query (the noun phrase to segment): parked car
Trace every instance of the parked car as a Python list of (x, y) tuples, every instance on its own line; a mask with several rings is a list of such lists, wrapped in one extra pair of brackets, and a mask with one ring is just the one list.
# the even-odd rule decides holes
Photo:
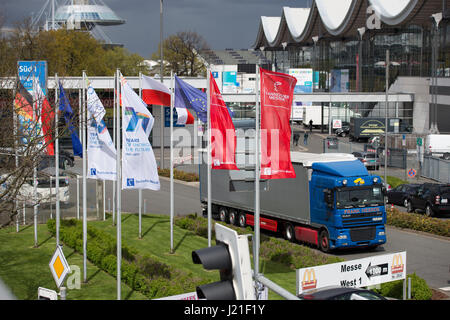
[(309, 290), (297, 296), (301, 299), (310, 300), (389, 300), (384, 297), (370, 290), (360, 288), (346, 287), (325, 287), (325, 288)]
[(409, 200), (410, 202), (410, 196), (415, 193), (416, 193), (417, 189), (422, 185), (420, 184), (402, 184), (392, 189), (387, 192), (387, 201), (392, 204), (399, 205), (406, 207), (408, 203)]
[(335, 132), (336, 136), (343, 137), (345, 137), (349, 135), (350, 130), (350, 126), (346, 125), (347, 126), (342, 126), (342, 128), (339, 128), (335, 130)]
[(413, 212), (417, 209), (424, 211), (426, 215), (431, 217), (441, 213), (450, 213), (450, 184), (439, 184), (425, 183), (419, 187), (415, 193), (411, 195), (410, 199), (407, 203), (407, 212)]
[[(50, 177), (45, 175), (38, 175), (37, 182), (36, 194), (37, 200), (39, 204), (44, 205), (54, 203), (56, 198), (56, 192), (55, 179), (53, 178), (50, 184)], [(18, 193), (16, 199), (20, 202), (24, 202), (30, 205), (34, 204), (34, 200), (33, 198), (34, 192), (33, 179), (31, 178), (25, 180), (23, 184), (21, 185)], [(68, 204), (70, 199), (69, 184), (69, 179), (65, 177), (61, 177), (59, 180), (59, 199), (62, 204)], [(0, 187), (1, 188), (9, 188), (14, 178), (11, 175)], [(2, 175), (1, 179), (2, 181), (6, 178)]]
[(352, 154), (360, 160), (364, 164), (367, 169), (378, 170), (380, 166), (380, 158), (376, 156), (376, 153), (370, 152), (352, 152)]

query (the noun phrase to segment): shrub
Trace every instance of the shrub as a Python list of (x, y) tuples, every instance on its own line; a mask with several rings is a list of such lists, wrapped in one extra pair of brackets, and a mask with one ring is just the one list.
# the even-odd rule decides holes
[[(122, 253), (121, 276), (122, 280), (134, 290), (138, 291), (150, 298), (154, 298), (178, 294), (184, 292), (195, 291), (195, 286), (209, 282), (208, 280), (196, 277), (189, 273), (184, 272), (171, 267), (163, 263), (148, 255), (141, 256), (135, 248), (122, 244)], [(92, 226), (88, 226), (87, 258), (95, 265), (113, 276), (117, 276), (116, 240), (107, 233)], [(60, 236), (62, 242), (80, 252), (82, 252), (82, 223), (74, 219), (61, 221)], [(55, 220), (48, 220), (47, 225), (50, 232), (55, 235)]]
[(437, 218), (427, 217), (423, 215), (412, 213), (401, 212), (395, 208), (393, 209), (387, 209), (387, 224), (397, 227), (432, 233), (438, 235), (443, 236), (450, 237), (450, 221), (443, 220)]
[[(424, 280), (414, 273), (407, 275), (407, 279), (411, 277), (411, 300), (430, 300), (432, 296), (432, 292)], [(373, 290), (384, 296), (393, 298), (398, 299), (403, 299), (403, 280), (399, 280), (395, 281), (381, 284), (380, 289), (375, 289)]]
[[(280, 263), (292, 269), (295, 269), (312, 266), (333, 263), (342, 261), (344, 260), (337, 257), (329, 256), (313, 250), (305, 246), (300, 246), (285, 240), (266, 236), (261, 234), (260, 255), (263, 259)], [(202, 217), (198, 217), (195, 215), (190, 215), (183, 217), (177, 217), (175, 220), (175, 224), (180, 227), (191, 231), (200, 236), (207, 237), (207, 219)], [(239, 234), (247, 234), (252, 232), (249, 228), (244, 229), (218, 222), (234, 230)], [(212, 239), (214, 239), (214, 230), (212, 230)], [(252, 245), (251, 240), (249, 244), (251, 251)]]

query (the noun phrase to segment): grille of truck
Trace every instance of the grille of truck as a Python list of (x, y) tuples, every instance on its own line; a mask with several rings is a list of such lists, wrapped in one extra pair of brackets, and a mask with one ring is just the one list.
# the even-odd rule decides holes
[[(342, 217), (342, 223), (344, 227), (358, 226), (359, 225), (376, 224), (380, 223), (380, 219), (377, 218), (382, 218), (383, 213), (381, 212), (370, 212), (370, 213), (348, 214), (343, 214)], [(376, 220), (373, 219), (376, 218)]]
[(376, 227), (374, 226), (372, 227), (368, 227), (354, 228), (350, 229), (350, 235), (351, 239), (353, 242), (364, 241), (372, 240), (375, 238), (376, 232)]

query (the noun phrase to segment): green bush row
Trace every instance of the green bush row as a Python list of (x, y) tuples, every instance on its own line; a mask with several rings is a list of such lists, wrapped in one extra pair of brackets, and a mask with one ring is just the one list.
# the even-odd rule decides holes
[[(196, 173), (185, 172), (180, 170), (174, 169), (174, 179), (189, 182), (194, 182), (199, 181), (199, 175)], [(170, 177), (170, 169), (162, 169), (158, 168), (158, 175), (166, 177)]]
[[(293, 270), (306, 267), (334, 263), (344, 261), (343, 259), (336, 257), (323, 254), (305, 246), (300, 246), (285, 240), (267, 236), (261, 233), (260, 252), (260, 257), (268, 261), (278, 262), (292, 269)], [(189, 230), (202, 237), (207, 237), (208, 223), (207, 219), (194, 214), (175, 218), (175, 223), (178, 227)], [(250, 226), (245, 229), (225, 224), (226, 223), (217, 222), (235, 230), (239, 234), (248, 234), (253, 232)], [(215, 237), (213, 228), (212, 233), (212, 240)], [(252, 252), (252, 244), (250, 240), (250, 252)]]
[[(195, 287), (208, 282), (208, 280), (197, 277), (190, 273), (178, 270), (158, 261), (149, 255), (140, 255), (137, 250), (122, 243), (122, 252), (121, 279), (134, 290), (138, 291), (145, 295), (151, 299), (174, 295), (182, 293), (195, 291)], [(88, 240), (87, 243), (87, 258), (95, 265), (113, 276), (117, 276), (117, 261), (116, 240), (109, 234), (92, 226), (88, 226), (87, 231)], [(82, 222), (74, 219), (69, 220), (61, 220), (60, 234), (60, 238), (63, 243), (81, 253), (83, 252), (82, 231)], [(55, 220), (48, 220), (47, 225), (49, 230), (54, 236), (55, 232)]]
[(387, 224), (397, 227), (402, 228), (431, 233), (437, 235), (443, 236), (450, 237), (450, 221), (425, 216), (419, 214), (402, 212), (395, 208), (391, 209), (387, 207)]

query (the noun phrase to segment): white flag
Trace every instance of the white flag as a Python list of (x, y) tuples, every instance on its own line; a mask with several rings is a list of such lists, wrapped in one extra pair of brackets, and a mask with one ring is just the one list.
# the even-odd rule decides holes
[(151, 145), (148, 139), (154, 123), (154, 118), (148, 110), (146, 105), (131, 87), (123, 76), (121, 78), (122, 125), (122, 189), (143, 189), (160, 190), (160, 184), (156, 161)]
[(89, 85), (87, 89), (88, 128), (88, 172), (87, 177), (91, 179), (112, 180), (117, 180), (116, 169), (116, 150), (103, 118), (106, 112), (101, 102), (92, 86)]

